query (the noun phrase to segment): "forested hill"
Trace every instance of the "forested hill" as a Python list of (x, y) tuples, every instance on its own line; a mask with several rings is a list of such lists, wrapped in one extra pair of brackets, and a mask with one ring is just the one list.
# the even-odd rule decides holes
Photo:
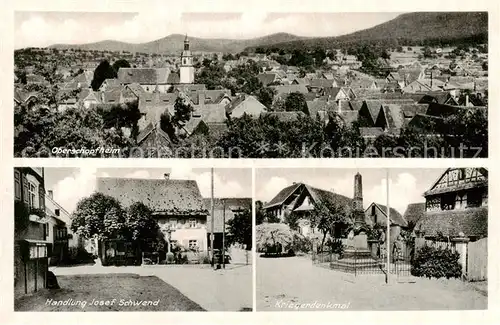
[[(110, 40), (85, 44), (57, 44), (49, 46), (50, 48), (63, 49), (72, 48), (86, 50), (109, 51), (121, 51), (151, 53), (178, 53), (182, 51), (185, 35), (173, 34), (154, 41), (142, 43), (129, 43)], [(193, 37), (189, 37), (192, 50), (200, 52), (214, 52), (235, 53), (243, 51), (246, 47), (263, 46), (303, 39), (302, 37), (286, 33), (276, 33), (266, 36), (249, 39), (213, 39)]]
[[(330, 37), (312, 38), (280, 43), (271, 45), (259, 46), (264, 49), (274, 48), (290, 50), (309, 48), (338, 48), (355, 45), (362, 43), (373, 44), (385, 44), (392, 47), (399, 45), (407, 46), (414, 45), (437, 45), (441, 46), (448, 45), (487, 43), (488, 35), (488, 12), (417, 12), (402, 14), (394, 19), (371, 28), (338, 37)], [(251, 51), (256, 49), (256, 46), (246, 49)]]

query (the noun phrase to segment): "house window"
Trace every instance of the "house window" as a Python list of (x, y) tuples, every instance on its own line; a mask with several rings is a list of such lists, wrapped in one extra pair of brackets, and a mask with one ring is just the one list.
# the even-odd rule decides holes
[(15, 198), (17, 199), (21, 199), (21, 189), (20, 172), (16, 170), (15, 171), (14, 175), (15, 187)]
[(457, 194), (456, 203), (456, 208), (464, 208), (467, 199), (467, 195), (464, 193), (459, 193)]
[(191, 249), (196, 249), (198, 248), (197, 241), (198, 240), (189, 240), (188, 244), (188, 248)]
[(36, 195), (37, 189), (35, 184), (31, 182), (28, 182), (28, 205), (31, 207), (36, 207)]
[(171, 218), (169, 224), (170, 222), (170, 225), (172, 229), (176, 229), (178, 225), (177, 219), (175, 218)]
[(189, 220), (189, 227), (192, 228), (196, 228), (196, 220), (197, 219), (191, 218)]
[(456, 194), (454, 193), (450, 193), (452, 194), (446, 194), (442, 196), (441, 203), (441, 210), (453, 210), (455, 206), (455, 198)]
[(460, 169), (459, 168), (458, 176), (459, 180), (464, 180), (466, 176), (466, 172), (464, 168)]
[(482, 204), (482, 199), (483, 195), (482, 191), (472, 191), (468, 193), (467, 194), (467, 206), (468, 208), (475, 207), (480, 207)]

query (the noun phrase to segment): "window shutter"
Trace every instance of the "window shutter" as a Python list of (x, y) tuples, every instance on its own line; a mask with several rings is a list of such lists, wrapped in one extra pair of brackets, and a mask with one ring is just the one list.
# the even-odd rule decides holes
[(45, 210), (45, 191), (43, 187), (41, 186), (39, 186), (39, 207), (41, 210)]
[(23, 201), (27, 204), (29, 204), (29, 193), (28, 189), (29, 185), (27, 179), (25, 175), (22, 176), (23, 194)]
[(21, 184), (20, 173), (18, 170), (14, 170), (14, 174), (15, 190), (14, 188), (15, 195), (15, 199), (19, 199), (20, 200), (22, 196), (22, 191)]

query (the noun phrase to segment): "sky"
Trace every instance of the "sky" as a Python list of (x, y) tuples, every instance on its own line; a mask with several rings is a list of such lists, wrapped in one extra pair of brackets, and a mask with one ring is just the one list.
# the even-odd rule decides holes
[[(269, 168), (256, 170), (255, 191), (257, 200), (268, 202), (283, 188), (297, 182), (301, 182), (322, 189), (331, 191), (352, 198), (354, 193), (354, 175), (358, 172), (362, 175), (363, 187), (363, 202), (365, 209), (373, 202), (386, 205), (387, 201), (387, 171), (383, 169), (361, 169), (319, 168), (311, 169), (299, 168), (281, 169)], [(441, 168), (434, 169), (389, 169), (389, 204), (403, 215), (408, 204), (413, 203), (424, 202), (423, 193), (430, 188), (437, 179), (446, 170)]]
[[(95, 190), (97, 177), (143, 178), (148, 179), (163, 179), (165, 173), (170, 173), (170, 179), (177, 179), (196, 180), (201, 193), (203, 197), (210, 197), (211, 193), (211, 176), (210, 169), (168, 168), (95, 168), (45, 168), (45, 191), (52, 190), (55, 201), (58, 203), (70, 213), (74, 211), (79, 200), (92, 194)], [(229, 169), (215, 169), (214, 174), (214, 197), (252, 197), (252, 170), (248, 168), (233, 168)]]
[(113, 40), (137, 43), (152, 41), (176, 33), (205, 38), (227, 38), (242, 39), (258, 37), (280, 32), (284, 32), (302, 36), (337, 36), (372, 27), (392, 19), (401, 14), (393, 12), (351, 13), (318, 13), (308, 12), (298, 13), (266, 12), (262, 9), (252, 8), (242, 12), (182, 12), (180, 8), (171, 7), (165, 2), (159, 2), (152, 6), (145, 6), (138, 12), (106, 12), (18, 11), (14, 12), (14, 36), (15, 48), (32, 47), (43, 47), (58, 43), (79, 44), (108, 40)]

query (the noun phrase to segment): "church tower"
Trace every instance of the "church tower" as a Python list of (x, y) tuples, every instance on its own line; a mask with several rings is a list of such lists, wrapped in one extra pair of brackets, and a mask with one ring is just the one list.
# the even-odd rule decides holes
[(184, 41), (184, 46), (183, 51), (181, 55), (180, 78), (180, 84), (190, 84), (194, 83), (194, 75), (193, 58), (190, 50), (190, 46), (187, 34)]
[(360, 226), (365, 224), (365, 215), (363, 205), (362, 177), (361, 174), (357, 173), (354, 178), (354, 186), (353, 209), (353, 213), (355, 222), (355, 226), (356, 225)]

